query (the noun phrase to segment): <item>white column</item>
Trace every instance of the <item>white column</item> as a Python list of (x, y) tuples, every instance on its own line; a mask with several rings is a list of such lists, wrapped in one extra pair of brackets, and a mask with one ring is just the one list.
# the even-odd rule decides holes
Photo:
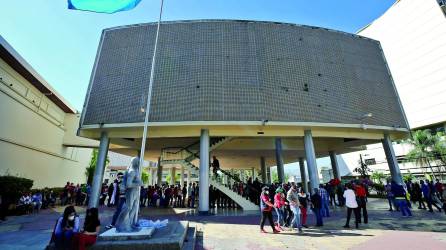
[(103, 131), (102, 133), (101, 131), (100, 143), (98, 152), (98, 156), (94, 175), (93, 180), (89, 202), (89, 208), (93, 207), (97, 208), (99, 204), (99, 198), (101, 190), (103, 177), (104, 173), (107, 155), (109, 147), (109, 143), (110, 141), (107, 132)]
[(202, 128), (200, 138), (200, 154), (199, 185), (199, 214), (208, 214), (209, 210), (209, 149), (210, 143), (209, 134), (209, 130)]
[(308, 191), (308, 183), (305, 168), (304, 159), (303, 157), (299, 157), (299, 163), (301, 178), (301, 182), (303, 189), (305, 192), (306, 194)]
[(329, 151), (330, 158), (332, 167), (333, 173), (334, 178), (341, 180), (341, 176), (339, 170), (339, 165), (338, 165), (336, 153), (333, 151)]
[(275, 152), (276, 156), (277, 168), (279, 183), (283, 183), (285, 182), (284, 177), (285, 179), (284, 170), (284, 166), (282, 152), (282, 142), (281, 138), (275, 138)]
[(319, 176), (316, 162), (316, 158), (313, 140), (311, 130), (305, 130), (304, 133), (304, 145), (307, 163), (309, 179), (310, 181), (310, 192), (313, 193), (315, 188), (319, 188)]
[(260, 159), (261, 175), (262, 179), (262, 183), (265, 184), (267, 183), (267, 173), (265, 159), (263, 156)]
[(383, 141), (382, 142), (383, 146), (386, 156), (389, 167), (390, 172), (391, 174), (392, 180), (399, 184), (403, 184), (403, 181), (398, 163), (396, 158), (391, 140), (389, 135), (385, 133)]
[(171, 177), (170, 181), (170, 185), (174, 185), (176, 184), (175, 182), (176, 168), (174, 167), (171, 168), (171, 174), (170, 172)]
[(187, 184), (188, 186), (191, 182), (191, 172), (188, 168), (187, 173)]
[(181, 166), (181, 172), (180, 183), (181, 187), (184, 187), (184, 166)]
[(163, 168), (160, 162), (160, 158), (158, 158), (157, 173), (157, 184), (158, 186), (162, 186), (162, 178)]

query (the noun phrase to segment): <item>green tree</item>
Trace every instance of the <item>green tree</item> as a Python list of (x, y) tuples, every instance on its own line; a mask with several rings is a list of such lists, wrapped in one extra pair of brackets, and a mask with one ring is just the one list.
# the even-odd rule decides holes
[[(175, 174), (175, 183), (180, 181), (180, 174)], [(166, 182), (169, 183), (171, 182), (171, 174), (168, 174), (166, 177)]]
[(382, 180), (386, 178), (386, 175), (383, 173), (377, 171), (372, 173), (371, 178), (374, 182), (378, 182), (379, 184), (383, 184)]
[(404, 182), (411, 181), (412, 181), (414, 177), (410, 172), (408, 173), (403, 175), (402, 177)]
[[(271, 171), (271, 179), (273, 183), (278, 183), (279, 181), (278, 172), (276, 171)], [(285, 173), (284, 180), (284, 182), (288, 182), (288, 181), (290, 177), (291, 176), (287, 173)]]
[(430, 130), (426, 129), (424, 130), (418, 130), (412, 133), (412, 137), (407, 141), (413, 147), (406, 156), (406, 161), (411, 162), (415, 162), (416, 165), (421, 166), (427, 166), (430, 170), (434, 178), (436, 178), (431, 162), (435, 159), (435, 154), (434, 149), (435, 145), (438, 145), (439, 141), (439, 137), (436, 135), (432, 135)]
[[(435, 158), (437, 162), (437, 165), (441, 165), (443, 170), (446, 170), (446, 142), (444, 133), (440, 132), (439, 131), (436, 135), (437, 139), (435, 142), (435, 144), (433, 146), (433, 151)], [(438, 169), (439, 171), (441, 170), (439, 169)]]
[[(86, 167), (85, 174), (87, 180), (87, 184), (92, 184), (94, 174), (98, 156), (98, 149), (94, 149), (92, 152), (90, 161), (89, 166)], [(106, 165), (108, 165), (109, 161), (109, 159), (107, 155), (106, 161)]]
[(143, 183), (143, 184), (147, 184), (150, 177), (150, 172), (149, 174), (148, 169), (144, 168), (142, 171), (141, 175), (141, 179)]

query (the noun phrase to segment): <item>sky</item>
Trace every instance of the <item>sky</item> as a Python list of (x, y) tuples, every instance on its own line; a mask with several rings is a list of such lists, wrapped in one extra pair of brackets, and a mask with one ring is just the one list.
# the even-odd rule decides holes
[[(129, 24), (152, 22), (157, 21), (160, 0), (143, 0), (134, 10), (112, 14), (105, 14), (68, 10), (66, 0), (0, 0), (0, 33), (25, 60), (58, 92), (76, 109), (81, 111), (94, 62), (101, 32), (105, 28)], [(380, 16), (393, 4), (396, 0), (165, 0), (163, 20), (224, 19), (258, 20), (284, 22), (317, 26), (354, 33)], [(297, 165), (293, 164), (285, 168), (290, 171), (297, 172)], [(327, 165), (328, 160), (324, 157), (318, 165)]]

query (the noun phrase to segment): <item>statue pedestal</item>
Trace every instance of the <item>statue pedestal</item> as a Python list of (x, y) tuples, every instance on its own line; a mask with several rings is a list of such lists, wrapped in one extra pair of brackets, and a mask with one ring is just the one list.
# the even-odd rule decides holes
[(98, 238), (99, 241), (112, 241), (133, 240), (143, 240), (148, 239), (151, 237), (155, 230), (155, 228), (143, 228), (142, 227), (140, 231), (132, 232), (117, 232), (115, 228), (112, 228), (99, 235)]
[[(90, 250), (157, 250), (161, 249), (166, 250), (175, 250), (194, 249), (196, 229), (195, 227), (189, 227), (189, 221), (170, 221), (166, 227), (155, 229), (151, 228), (147, 228), (138, 232), (124, 233), (117, 233), (115, 229), (111, 229), (99, 235), (96, 243), (88, 248)], [(187, 247), (189, 241), (191, 246)], [(187, 234), (190, 239), (186, 238)], [(186, 248), (182, 248), (184, 244)]]

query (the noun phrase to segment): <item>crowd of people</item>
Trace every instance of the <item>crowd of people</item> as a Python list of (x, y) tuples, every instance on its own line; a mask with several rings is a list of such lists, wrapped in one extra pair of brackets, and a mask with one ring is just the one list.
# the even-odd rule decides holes
[[(158, 207), (162, 208), (173, 207), (194, 208), (198, 197), (198, 186), (194, 183), (189, 183), (189, 185), (185, 184), (183, 186), (179, 185), (167, 185), (169, 184), (141, 186), (140, 195), (140, 207)], [(107, 205), (108, 207), (119, 206), (119, 197), (123, 196), (124, 194), (120, 185), (124, 176), (122, 173), (119, 173), (115, 181), (108, 185), (105, 183), (103, 184), (101, 196), (99, 201), (99, 205)]]
[(434, 212), (433, 207), (434, 207), (440, 212), (444, 211), (446, 215), (446, 185), (443, 184), (437, 179), (435, 183), (433, 181), (423, 180), (413, 182), (410, 180), (406, 181), (404, 186), (396, 184), (395, 182), (388, 182), (385, 186), (386, 195), (389, 205), (389, 211), (400, 211), (405, 216), (412, 216), (411, 209), (412, 205), (417, 206), (418, 204), (418, 209), (422, 209), (427, 210), (432, 213)]

